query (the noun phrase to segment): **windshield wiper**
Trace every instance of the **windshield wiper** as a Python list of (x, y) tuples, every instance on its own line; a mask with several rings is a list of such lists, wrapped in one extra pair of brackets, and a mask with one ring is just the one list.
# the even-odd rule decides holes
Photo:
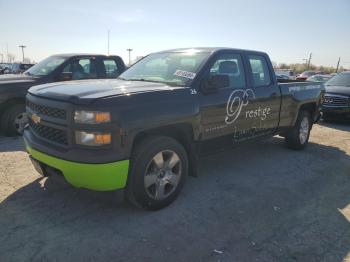
[(152, 80), (144, 79), (142, 78), (138, 79), (134, 79), (130, 78), (132, 79), (127, 79), (127, 81), (140, 81), (145, 82), (160, 83), (165, 83), (163, 82)]
[[(141, 78), (141, 79), (128, 79), (127, 81), (149, 81), (149, 80), (146, 80)], [(150, 81), (151, 82), (151, 81)]]
[(132, 79), (127, 79), (121, 78), (122, 80), (129, 81), (136, 81), (145, 82), (160, 83), (165, 85), (174, 86), (185, 86), (183, 85), (177, 84), (172, 82), (162, 81), (150, 80), (141, 78), (139, 79), (134, 78), (136, 79), (130, 78)]

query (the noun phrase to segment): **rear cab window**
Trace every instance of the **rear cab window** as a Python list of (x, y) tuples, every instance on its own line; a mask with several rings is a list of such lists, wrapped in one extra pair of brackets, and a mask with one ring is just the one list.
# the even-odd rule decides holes
[(252, 74), (253, 86), (256, 87), (267, 86), (271, 84), (271, 79), (268, 65), (266, 60), (264, 56), (258, 55), (248, 55), (249, 62)]

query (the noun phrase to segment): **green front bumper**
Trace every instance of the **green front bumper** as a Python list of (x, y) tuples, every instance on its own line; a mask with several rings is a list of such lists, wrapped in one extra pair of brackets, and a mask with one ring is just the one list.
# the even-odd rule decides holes
[(61, 171), (68, 182), (74, 186), (99, 191), (106, 191), (124, 188), (126, 184), (128, 174), (129, 160), (124, 160), (116, 162), (101, 164), (89, 164), (73, 162), (61, 159), (45, 154), (34, 149), (27, 145), (26, 144), (26, 149), (31, 156), (36, 160), (49, 166), (57, 169)]

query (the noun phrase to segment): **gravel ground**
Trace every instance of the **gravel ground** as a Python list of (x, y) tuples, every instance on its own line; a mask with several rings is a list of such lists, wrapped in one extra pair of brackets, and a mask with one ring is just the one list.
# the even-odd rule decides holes
[(276, 137), (263, 142), (247, 145), (201, 159), (200, 176), (196, 178), (190, 177), (178, 199), (169, 207), (156, 212), (142, 211), (123, 202), (122, 191), (102, 193), (73, 188), (62, 181), (52, 178), (41, 178), (32, 167), (20, 139), (0, 137), (0, 261), (160, 261), (350, 261), (350, 124), (323, 124), (314, 126), (308, 148), (303, 151), (291, 151), (284, 147), (282, 138)]

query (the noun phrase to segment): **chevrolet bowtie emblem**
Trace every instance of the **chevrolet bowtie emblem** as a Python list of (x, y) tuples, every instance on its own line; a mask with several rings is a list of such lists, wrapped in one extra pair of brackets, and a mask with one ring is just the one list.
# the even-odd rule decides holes
[(41, 119), (38, 115), (34, 114), (32, 114), (31, 117), (32, 121), (36, 124), (40, 123)]

